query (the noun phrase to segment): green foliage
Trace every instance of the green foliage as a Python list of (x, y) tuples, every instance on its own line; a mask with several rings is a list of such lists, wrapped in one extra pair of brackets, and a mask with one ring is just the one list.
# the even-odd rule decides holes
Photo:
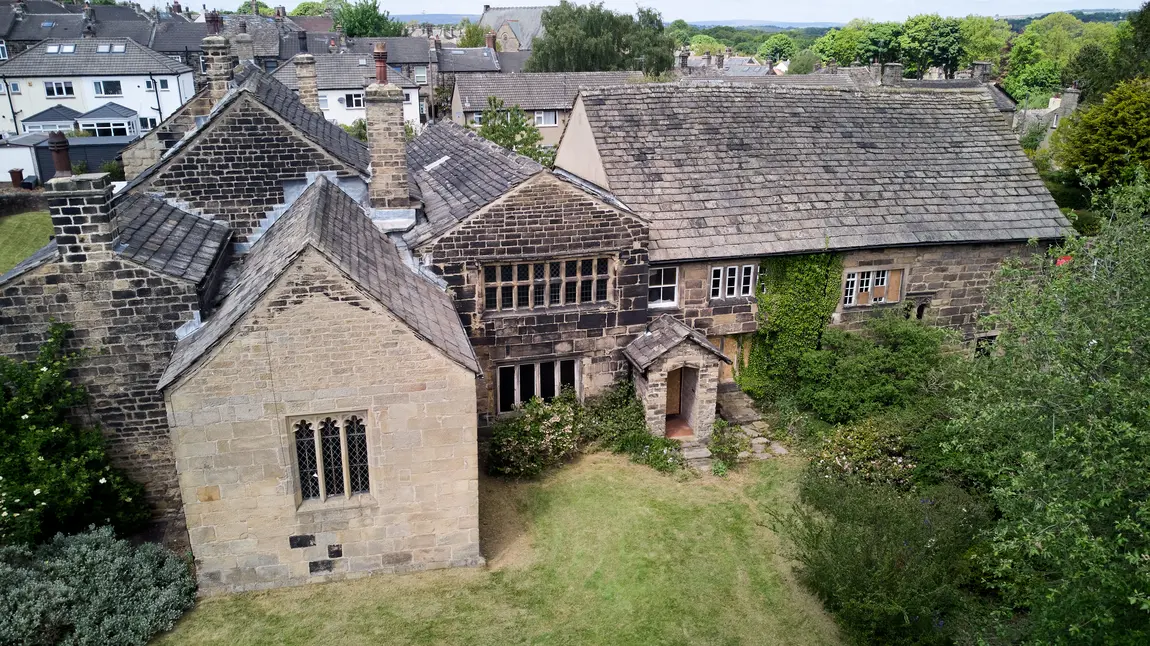
[(975, 561), (1010, 609), (1028, 611), (1033, 643), (1134, 644), (1150, 641), (1150, 566), (1143, 555), (1150, 553), (1150, 520), (1145, 502), (1150, 483), (1150, 357), (1143, 349), (1150, 334), (1150, 234), (1150, 183), (1145, 172), (1138, 172), (1131, 184), (1111, 189), (1094, 206), (1107, 221), (1099, 235), (1089, 240), (1073, 237), (1050, 251), (1048, 262), (1008, 264), (989, 302), (996, 313), (989, 322), (1001, 331), (994, 353), (976, 359), (962, 375), (950, 422), (934, 438), (942, 467), (992, 498), (999, 517), (986, 536), (990, 546)]
[(798, 369), (803, 353), (818, 347), (827, 323), (838, 303), (842, 268), (841, 260), (837, 255), (826, 253), (801, 256), (773, 258), (764, 261), (760, 273), (760, 288), (758, 296), (759, 330), (755, 336), (748, 365), (739, 371), (737, 378), (741, 387), (755, 398), (763, 399), (775, 390), (778, 384), (793, 384), (798, 376)]
[(609, 390), (588, 402), (582, 422), (582, 437), (614, 452), (629, 455), (632, 460), (663, 472), (672, 472), (686, 467), (679, 442), (651, 434), (646, 423), (644, 407), (635, 395), (632, 382), (627, 380), (618, 383)]
[(976, 61), (987, 61), (992, 63), (992, 74), (997, 74), (1002, 67), (1005, 50), (1012, 35), (1010, 25), (1004, 20), (990, 17), (970, 15), (960, 20), (959, 27), (962, 40), (962, 55), (960, 59), (960, 68), (966, 68)]
[(818, 54), (809, 49), (804, 49), (797, 54), (791, 61), (786, 74), (808, 74), (812, 73), (820, 62), (820, 58)]
[(1046, 135), (1047, 129), (1046, 125), (1041, 122), (1032, 122), (1020, 138), (1020, 144), (1024, 151), (1032, 152), (1038, 149)]
[(341, 2), (334, 11), (334, 20), (349, 38), (364, 37), (392, 37), (405, 36), (407, 32), (406, 25), (400, 21), (392, 20), (388, 12), (380, 10), (378, 0), (357, 0), (353, 3)]
[(541, 146), (542, 136), (534, 123), (518, 105), (507, 109), (502, 100), (491, 95), (487, 100), (487, 105), (482, 114), (480, 126), (477, 131), (480, 136), (508, 149), (533, 159), (550, 168), (554, 161), (554, 151)]
[(813, 472), (801, 484), (801, 502), (788, 514), (775, 515), (775, 528), (787, 539), (792, 557), (800, 563), (800, 579), (834, 612), (841, 627), (858, 644), (949, 644), (956, 614), (964, 607), (962, 586), (971, 577), (967, 556), (988, 519), (986, 506), (954, 486), (942, 486), (911, 493), (828, 478)]
[(1134, 167), (1150, 168), (1150, 79), (1134, 79), (1120, 84), (1107, 94), (1103, 101), (1076, 112), (1064, 120), (1052, 135), (1051, 144), (1057, 161), (1063, 167), (1081, 174), (1097, 175), (1104, 186), (1113, 184), (1128, 176)]
[(1066, 87), (1077, 86), (1081, 93), (1080, 100), (1084, 103), (1099, 101), (1105, 92), (1112, 88), (1116, 81), (1114, 78), (1115, 66), (1111, 53), (1096, 44), (1088, 43), (1079, 50), (1066, 68), (1062, 69), (1062, 85)]
[[(1012, 67), (1003, 84), (1003, 89), (1014, 98), (1019, 101), (1027, 100), (1028, 95), (1032, 97), (1038, 96), (1049, 97), (1051, 93), (1059, 89), (1062, 75), (1061, 69), (1056, 62), (1046, 59), (1042, 59), (1033, 64), (1021, 67)], [(1044, 102), (1040, 107), (1046, 107)]]
[(885, 22), (881, 23), (871, 23), (866, 26), (863, 36), (859, 43), (857, 53), (859, 60), (864, 63), (876, 62), (883, 64), (898, 61), (900, 56), (899, 41), (902, 31), (902, 24), (893, 22)]
[(125, 181), (125, 172), (122, 163), (116, 160), (109, 160), (101, 165), (99, 172), (108, 173), (111, 181)]
[[(274, 15), (274, 10), (261, 0), (257, 2), (257, 8), (261, 16), (270, 16)], [(237, 7), (236, 14), (246, 14), (250, 15), (252, 11), (250, 2), (244, 2)]]
[(690, 40), (690, 49), (693, 55), (718, 54), (725, 52), (726, 46), (709, 35), (700, 34), (693, 36)]
[(577, 5), (565, 0), (546, 11), (541, 19), (546, 33), (534, 40), (532, 54), (526, 64), (527, 71), (546, 72), (641, 70), (647, 74), (658, 74), (670, 70), (673, 60), (674, 38), (665, 31), (660, 14), (652, 9), (639, 8), (635, 16), (617, 13), (607, 9), (601, 4)]
[(708, 446), (715, 464), (724, 464), (724, 473), (737, 465), (739, 453), (750, 450), (750, 441), (738, 425), (730, 425), (726, 420), (716, 419), (713, 426), (712, 433), (708, 441)]
[(848, 26), (840, 30), (833, 28), (820, 38), (815, 41), (811, 48), (824, 61), (835, 61), (840, 65), (847, 66), (856, 60), (860, 44), (863, 40), (864, 33), (861, 29)]
[(811, 468), (818, 474), (835, 478), (855, 478), (864, 483), (903, 487), (908, 486), (916, 464), (908, 455), (903, 419), (892, 414), (870, 416), (855, 422), (834, 427), (815, 452)]
[(349, 125), (340, 125), (341, 128), (350, 135), (360, 141), (367, 142), (367, 123), (365, 119), (361, 118), (355, 120)]
[(459, 47), (465, 48), (480, 47), (485, 46), (485, 38), (487, 30), (481, 25), (477, 23), (472, 23), (466, 19), (460, 24), (463, 28), (463, 33), (457, 43)]
[(86, 403), (86, 392), (67, 378), (67, 373), (79, 356), (64, 350), (67, 327), (55, 324), (35, 360), (22, 362), (0, 357), (0, 544), (35, 543), (60, 532), (72, 533), (93, 524), (110, 524), (123, 534), (139, 530), (149, 518), (149, 511), (143, 499), (143, 488), (127, 479), (109, 464), (102, 435), (97, 429), (79, 427), (69, 420), (71, 410)]
[(72, 174), (83, 174), (87, 173), (89, 169), (88, 166), (87, 161), (81, 160), (72, 164)]
[(861, 334), (832, 329), (824, 331), (820, 348), (807, 350), (801, 354), (797, 369), (798, 377), (796, 395), (799, 402), (828, 422), (839, 423), (860, 419), (886, 408), (906, 406), (936, 392), (944, 381), (953, 355), (948, 353), (949, 332), (894, 312), (868, 320)]
[(116, 539), (110, 528), (105, 527), (72, 536), (58, 535), (49, 542), (37, 547), (0, 547), (0, 644), (44, 645), (61, 644), (80, 646), (143, 646), (158, 632), (170, 630), (181, 615), (193, 606), (196, 587), (187, 563), (160, 545), (147, 542), (135, 548), (128, 541)]
[(755, 52), (761, 63), (765, 64), (766, 60), (778, 61), (789, 60), (797, 53), (795, 42), (788, 36), (782, 33), (773, 35)]
[(325, 2), (310, 0), (304, 0), (289, 12), (289, 16), (315, 16), (322, 15), (326, 8)]
[(556, 466), (573, 454), (578, 444), (580, 423), (580, 405), (573, 391), (568, 388), (550, 402), (545, 402), (536, 397), (524, 404), (516, 414), (500, 420), (495, 424), (490, 445), (490, 469), (493, 474), (522, 477), (535, 477), (547, 469)]
[(936, 14), (923, 14), (908, 18), (903, 27), (903, 31), (899, 39), (899, 45), (905, 64), (921, 78), (928, 67), (937, 66), (942, 67), (948, 79), (952, 78), (959, 65), (963, 53), (961, 27), (958, 19), (941, 17)]

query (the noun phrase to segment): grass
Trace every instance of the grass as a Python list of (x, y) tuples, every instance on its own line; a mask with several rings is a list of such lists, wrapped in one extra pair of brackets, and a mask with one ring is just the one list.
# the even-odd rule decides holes
[(52, 226), (50, 217), (47, 211), (38, 211), (0, 217), (0, 274), (7, 271), (45, 245), (52, 234)]
[(378, 577), (204, 600), (157, 644), (161, 646), (357, 644), (832, 644), (840, 642), (834, 623), (816, 600), (797, 585), (779, 551), (779, 540), (767, 527), (765, 509), (790, 505), (800, 464), (798, 459), (776, 459), (749, 465), (725, 479), (666, 477), (613, 454), (588, 455), (539, 482), (481, 481), (481, 538), (489, 567)]

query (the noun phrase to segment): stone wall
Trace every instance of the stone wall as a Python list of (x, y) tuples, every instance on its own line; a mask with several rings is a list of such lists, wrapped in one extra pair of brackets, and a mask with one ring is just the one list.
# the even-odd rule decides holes
[[(486, 377), (479, 381), (479, 410), (485, 421), (495, 409), (496, 366), (519, 361), (576, 356), (581, 357), (583, 396), (594, 394), (627, 375), (628, 368), (620, 350), (642, 330), (647, 321), (647, 224), (635, 216), (620, 212), (550, 174), (540, 174), (466, 220), (460, 227), (418, 249), (417, 256), (430, 252), (434, 269), (446, 279)], [(573, 257), (614, 257), (616, 270), (609, 303), (545, 308), (522, 312), (483, 312), (482, 269), (485, 264), (521, 260), (550, 261)]]
[[(311, 249), (294, 262), (228, 338), (197, 367), (167, 389), (180, 480), (201, 593), (209, 594), (353, 577), (376, 571), (403, 571), (483, 563), (478, 548), (478, 487), (474, 374), (450, 360), (386, 310), (357, 290), (317, 252)], [(301, 501), (288, 418), (294, 415), (366, 412), (370, 494)]]
[(283, 182), (291, 180), (304, 180), (308, 171), (335, 171), (341, 176), (353, 176), (355, 172), (306, 139), (253, 99), (245, 95), (229, 105), (193, 143), (174, 155), (150, 178), (133, 190), (162, 193), (167, 197), (185, 204), (187, 209), (210, 214), (232, 226), (236, 242), (247, 243), (249, 235), (256, 230), (267, 213), (284, 202)]
[[(75, 380), (89, 389), (90, 405), (78, 413), (85, 423), (99, 424), (109, 442), (109, 451), (114, 464), (144, 485), (165, 542), (176, 547), (187, 544), (165, 407), (156, 385), (176, 341), (175, 330), (191, 318), (201, 304), (195, 284), (179, 281), (122, 259), (111, 251), (112, 235), (90, 236), (98, 221), (108, 218), (106, 202), (110, 188), (104, 175), (85, 175), (69, 180), (53, 180), (47, 187), (58, 243), (65, 246), (67, 255), (0, 285), (0, 355), (21, 359), (33, 358), (53, 320), (73, 326), (71, 347), (88, 353), (75, 370)], [(52, 190), (82, 192), (78, 197), (58, 198)], [(104, 177), (102, 186), (93, 177)]]
[(121, 156), (123, 161), (126, 179), (131, 180), (158, 161), (164, 153), (183, 137), (185, 133), (193, 129), (195, 125), (196, 116), (207, 116), (213, 106), (206, 90), (202, 90), (155, 128), (148, 132), (123, 150)]
[(691, 409), (683, 409), (683, 416), (687, 418), (697, 440), (702, 441), (710, 436), (715, 418), (721, 360), (711, 352), (690, 341), (684, 341), (652, 363), (643, 374), (634, 374), (637, 395), (645, 408), (647, 425), (652, 434), (662, 436), (666, 431), (667, 374), (676, 369), (687, 367), (698, 370), (693, 397), (683, 397), (682, 402)]

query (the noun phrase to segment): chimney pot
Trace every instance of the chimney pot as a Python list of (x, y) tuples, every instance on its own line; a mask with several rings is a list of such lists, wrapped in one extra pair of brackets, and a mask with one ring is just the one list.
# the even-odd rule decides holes
[(373, 57), (375, 64), (375, 75), (376, 83), (386, 85), (388, 82), (388, 74), (386, 42), (377, 42), (374, 46)]
[(484, 13), (485, 13), (490, 10), (490, 5), (485, 4), (484, 6), (483, 4), (483, 9)]
[(54, 131), (49, 134), (47, 141), (53, 162), (54, 170), (54, 177), (68, 177), (72, 175), (72, 167), (69, 150), (70, 145), (64, 133), (60, 131)]
[(690, 50), (687, 46), (683, 46), (679, 53), (679, 65), (682, 70), (686, 70), (688, 67), (688, 63), (690, 54)]
[(496, 36), (494, 32), (490, 31), (485, 35), (486, 47), (493, 50), (495, 49), (495, 40)]
[(901, 85), (903, 73), (903, 65), (900, 63), (888, 63), (883, 66), (881, 84), (885, 86), (896, 86)]
[(258, 0), (251, 0), (250, 5), (251, 10), (251, 14), (259, 16), (259, 11)]
[(703, 61), (704, 67), (710, 67), (712, 60), (712, 56), (709, 51), (703, 54)]
[(724, 68), (724, 62), (725, 58), (723, 53), (718, 53), (716, 59), (716, 68)]

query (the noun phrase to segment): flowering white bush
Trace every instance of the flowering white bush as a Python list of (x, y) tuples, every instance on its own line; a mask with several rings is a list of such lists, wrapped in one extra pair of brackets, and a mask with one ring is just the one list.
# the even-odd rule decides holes
[(535, 397), (523, 405), (515, 416), (502, 420), (494, 426), (490, 455), (492, 472), (502, 475), (533, 477), (550, 467), (556, 465), (573, 453), (577, 447), (579, 436), (578, 430), (580, 406), (573, 392), (566, 390), (560, 396), (547, 403)]

